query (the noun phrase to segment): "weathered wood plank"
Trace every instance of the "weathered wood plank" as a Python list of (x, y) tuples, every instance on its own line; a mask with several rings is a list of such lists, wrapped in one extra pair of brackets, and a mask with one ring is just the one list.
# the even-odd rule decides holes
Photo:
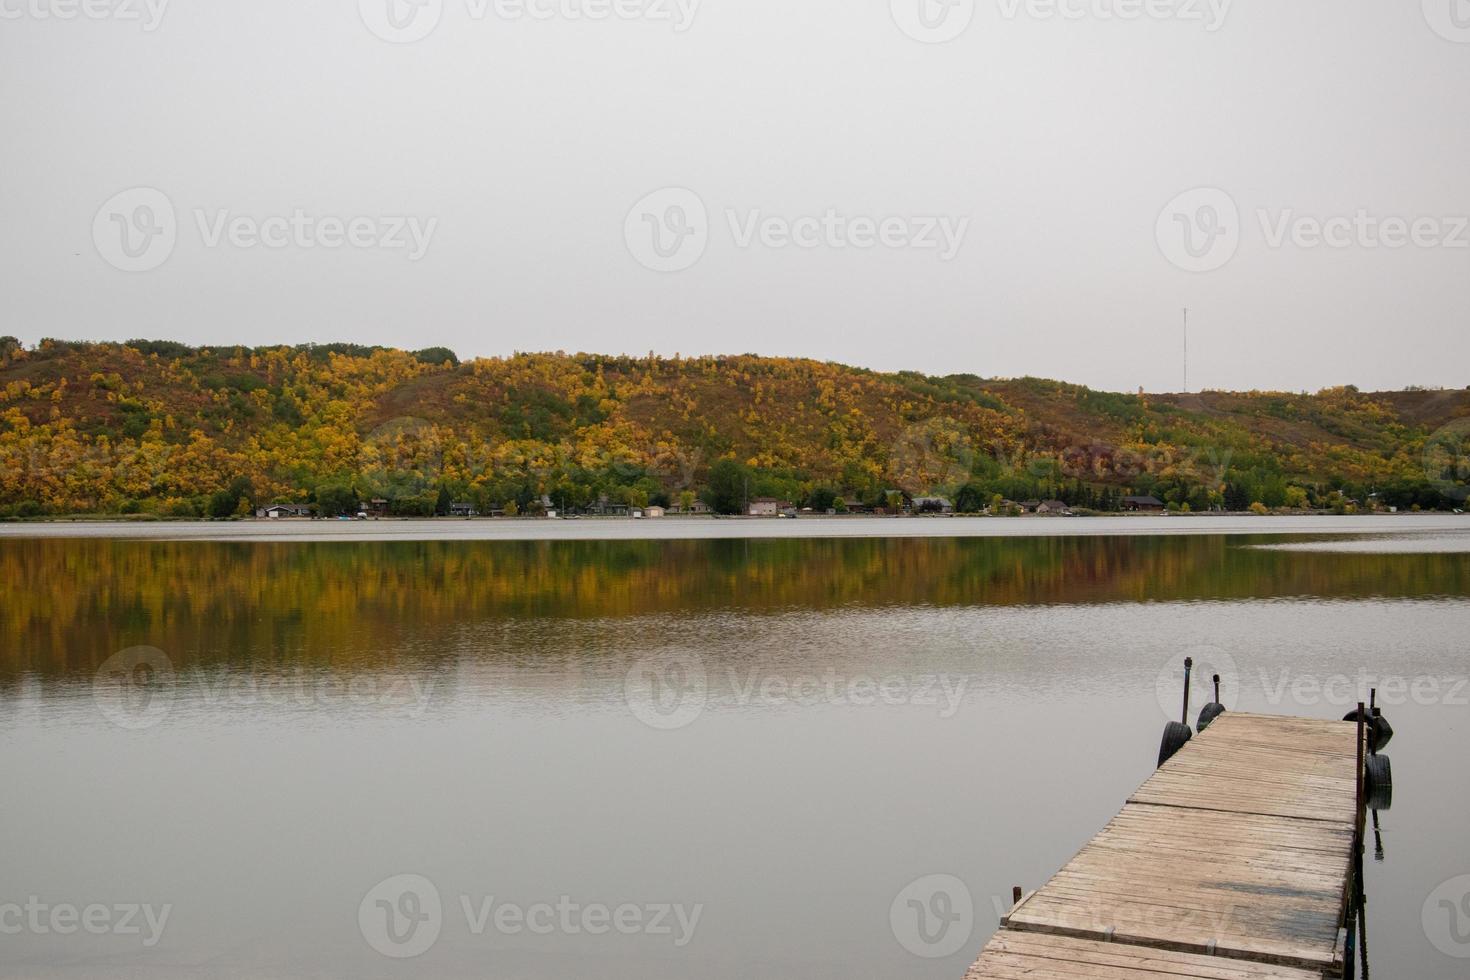
[(1321, 974), (1294, 968), (1144, 948), (1059, 936), (1003, 931), (992, 939), (966, 976), (966, 980), (1142, 980), (1318, 980)]

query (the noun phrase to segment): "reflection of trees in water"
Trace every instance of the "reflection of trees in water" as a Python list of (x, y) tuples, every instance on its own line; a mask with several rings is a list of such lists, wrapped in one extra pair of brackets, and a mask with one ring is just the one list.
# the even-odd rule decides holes
[(1286, 597), (1409, 597), (1470, 594), (1470, 563), (1464, 555), (1315, 554), (1249, 549), (1247, 537), (1159, 537), (531, 542), (240, 543), (24, 540), (0, 542), (0, 575), (10, 588), (0, 611), (0, 676), (35, 670), (44, 674), (87, 674), (113, 652), (138, 643), (161, 647), (179, 664), (367, 666), (447, 656), (426, 639), (458, 626), (499, 619), (614, 617), (730, 608), (746, 611), (906, 605), (1002, 605)]

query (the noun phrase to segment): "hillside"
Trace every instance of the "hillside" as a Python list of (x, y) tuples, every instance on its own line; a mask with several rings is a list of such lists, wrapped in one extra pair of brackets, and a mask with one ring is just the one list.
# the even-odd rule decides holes
[(814, 361), (746, 356), (660, 359), (538, 353), (460, 363), (447, 349), (413, 352), (342, 345), (258, 348), (192, 348), (169, 342), (99, 344), (46, 341), (31, 350), (0, 338), (0, 517), (90, 511), (187, 515), (242, 513), (265, 501), (320, 501), (326, 511), (381, 497), (398, 513), (431, 513), (448, 499), (473, 501), (481, 511), (534, 509), (544, 493), (563, 506), (582, 507), (598, 500), (687, 503), (693, 493), (726, 504), (732, 489), (829, 507), (834, 497), (882, 504), (888, 492), (947, 495), (972, 510), (1000, 497), (1058, 497), (1108, 510), (1122, 493), (1148, 493), (1189, 508), (1378, 505), (1449, 507), (1464, 499), (1430, 479), (1465, 474), (1463, 462), (1444, 455), (1443, 427), (1470, 428), (1470, 390), (1365, 393), (1342, 387), (1313, 394), (1211, 392), (1183, 395), (1124, 395), (1042, 380), (884, 373)]

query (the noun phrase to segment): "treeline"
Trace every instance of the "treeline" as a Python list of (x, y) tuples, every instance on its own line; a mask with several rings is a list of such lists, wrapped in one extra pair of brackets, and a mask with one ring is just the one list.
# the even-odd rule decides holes
[(987, 380), (975, 375), (888, 374), (823, 362), (746, 355), (685, 358), (536, 354), (464, 361), (442, 346), (410, 351), (353, 344), (205, 347), (149, 340), (102, 344), (48, 340), (31, 348), (0, 337), (0, 516), (109, 513), (228, 518), (274, 502), (311, 503), (323, 514), (349, 513), (375, 499), (399, 516), (441, 514), (464, 502), (482, 513), (533, 513), (546, 504), (574, 512), (655, 505), (736, 512), (754, 497), (771, 497), (813, 510), (909, 507), (915, 498), (945, 496), (960, 512), (994, 511), (998, 502), (1059, 499), (1076, 508), (1115, 511), (1124, 495), (1153, 495), (1175, 510), (1452, 508), (1466, 497), (1464, 433), (1470, 430), (1470, 395), (1463, 391), (1364, 393), (1348, 386), (1309, 394), (1264, 392), (1157, 395), (1109, 393), (1041, 379)]

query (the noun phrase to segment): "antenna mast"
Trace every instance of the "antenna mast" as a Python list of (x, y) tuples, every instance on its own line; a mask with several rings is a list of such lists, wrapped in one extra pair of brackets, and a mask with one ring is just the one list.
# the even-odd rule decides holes
[(1189, 392), (1188, 378), (1188, 308), (1186, 307), (1183, 312), (1183, 388), (1185, 394)]

